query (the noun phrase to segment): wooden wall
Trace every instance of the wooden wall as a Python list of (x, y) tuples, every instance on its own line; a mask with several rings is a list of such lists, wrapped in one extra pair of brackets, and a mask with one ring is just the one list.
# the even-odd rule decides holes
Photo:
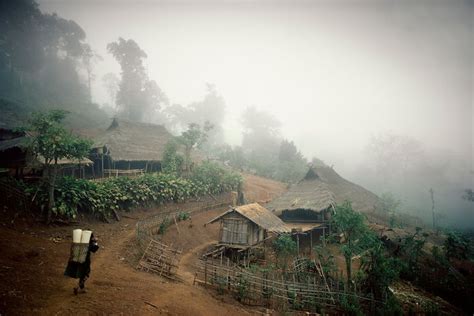
[(246, 246), (252, 245), (258, 242), (264, 238), (264, 233), (263, 229), (236, 212), (225, 215), (221, 220), (221, 225), (220, 242), (227, 244), (235, 244), (239, 245)]

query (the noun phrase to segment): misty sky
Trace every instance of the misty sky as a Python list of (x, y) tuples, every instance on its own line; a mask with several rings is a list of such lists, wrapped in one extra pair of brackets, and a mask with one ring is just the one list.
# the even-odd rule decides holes
[(96, 66), (97, 79), (94, 88), (94, 100), (99, 103), (109, 102), (100, 79), (107, 72), (120, 73), (120, 67), (106, 50), (106, 44), (121, 37), (134, 39), (148, 55), (146, 64), (149, 76), (156, 81), (172, 102), (186, 105), (203, 97), (206, 82), (214, 83), (226, 101), (228, 114), (226, 122), (228, 140), (237, 144), (240, 140), (239, 114), (246, 106), (253, 105), (272, 113), (283, 122), (283, 135), (293, 140), (309, 159), (314, 155), (343, 169), (347, 160), (357, 159), (371, 135), (385, 131), (413, 136), (431, 147), (446, 148), (472, 162), (473, 114), (473, 1), (289, 1), (139, 1), (67, 1), (41, 0), (39, 8), (45, 12), (56, 12), (62, 17), (75, 20), (87, 32), (87, 42), (105, 59)]

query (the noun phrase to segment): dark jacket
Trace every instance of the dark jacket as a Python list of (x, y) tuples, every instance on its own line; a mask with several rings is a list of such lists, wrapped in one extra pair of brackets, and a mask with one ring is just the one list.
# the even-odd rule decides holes
[(86, 259), (83, 263), (80, 263), (69, 260), (68, 264), (64, 273), (64, 275), (73, 278), (81, 278), (88, 277), (91, 270), (90, 267), (91, 263), (90, 256), (91, 258), (91, 253), (95, 253), (99, 248), (97, 241), (92, 233), (90, 241), (87, 254)]

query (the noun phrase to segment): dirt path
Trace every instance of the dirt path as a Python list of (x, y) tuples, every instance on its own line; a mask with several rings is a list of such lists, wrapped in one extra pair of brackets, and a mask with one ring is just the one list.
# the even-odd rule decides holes
[[(137, 219), (153, 215), (154, 211), (137, 211), (118, 222), (110, 224), (86, 221), (80, 222), (79, 227), (92, 229), (99, 239), (100, 249), (92, 258), (92, 270), (90, 279), (86, 283), (87, 293), (75, 296), (72, 290), (78, 281), (63, 276), (69, 253), (72, 226), (60, 227), (41, 226), (32, 219), (18, 219), (12, 228), (5, 214), (0, 214), (0, 248), (2, 252), (0, 259), (0, 303), (0, 315), (103, 315), (108, 314), (131, 315), (242, 315), (258, 313), (258, 309), (254, 309), (241, 305), (231, 298), (217, 295), (199, 286), (193, 286), (194, 276), (194, 265), (198, 255), (208, 246), (217, 240), (218, 225), (203, 225), (225, 209), (212, 210), (193, 217), (190, 221), (181, 222), (179, 232), (173, 224), (165, 234), (163, 241), (182, 248), (183, 252), (178, 273), (184, 282), (173, 282), (149, 273), (135, 270), (134, 262), (136, 262), (135, 224)], [(273, 181), (266, 183), (264, 179), (255, 180), (252, 175), (252, 189), (256, 195), (265, 198), (282, 190), (284, 186)]]
[(172, 282), (154, 275), (136, 270), (125, 261), (122, 250), (126, 249), (126, 245), (132, 242), (135, 231), (131, 229), (114, 235), (114, 243), (109, 243), (93, 258), (91, 278), (85, 283), (88, 290), (87, 294), (72, 295), (72, 289), (76, 280), (66, 279), (61, 282), (59, 290), (50, 297), (50, 302), (46, 308), (42, 309), (40, 313), (59, 315), (107, 313), (116, 314), (124, 313), (138, 315), (149, 314), (180, 315), (217, 315), (226, 314), (235, 315), (248, 314), (244, 308), (234, 307), (217, 300), (202, 288), (193, 285), (193, 277), (192, 266), (195, 254), (207, 245), (201, 245), (185, 253), (179, 267), (180, 275), (184, 282)]
[(210, 241), (206, 243), (195, 247), (186, 253), (184, 255), (181, 259), (179, 264), (179, 268), (177, 273), (179, 278), (180, 278), (188, 284), (193, 284), (195, 275), (195, 269), (194, 267), (201, 254), (204, 250), (216, 242), (214, 241)]

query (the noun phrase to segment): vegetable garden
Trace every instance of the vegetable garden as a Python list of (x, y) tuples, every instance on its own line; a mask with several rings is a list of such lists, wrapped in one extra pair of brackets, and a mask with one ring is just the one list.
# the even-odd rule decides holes
[[(130, 210), (136, 207), (146, 207), (171, 202), (181, 202), (189, 198), (207, 195), (215, 195), (237, 189), (242, 180), (240, 174), (229, 171), (213, 163), (206, 162), (196, 168), (192, 174), (186, 178), (180, 177), (172, 173), (161, 173), (147, 174), (134, 178), (122, 177), (106, 179), (99, 182), (89, 180), (66, 177), (59, 179), (55, 186), (55, 206), (53, 210), (53, 215), (73, 220), (80, 213), (92, 214), (100, 218), (107, 218), (113, 211), (122, 210)], [(42, 183), (28, 185), (18, 181), (17, 185), (27, 192), (36, 206), (42, 210), (48, 206), (48, 193), (46, 185)]]

